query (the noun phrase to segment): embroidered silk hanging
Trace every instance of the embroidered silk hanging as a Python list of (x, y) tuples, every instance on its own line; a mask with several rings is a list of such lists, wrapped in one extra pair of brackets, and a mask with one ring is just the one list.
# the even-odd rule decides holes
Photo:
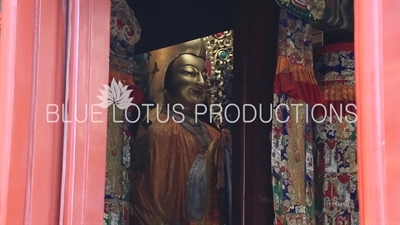
[(314, 149), (312, 134), (311, 105), (324, 101), (314, 76), (313, 67), (312, 37), (311, 24), (307, 21), (296, 16), (281, 8), (278, 40), (278, 62), (274, 88), (273, 128), (272, 133), (272, 171), (273, 199), (275, 211), (275, 225), (298, 224), (310, 225), (315, 224), (314, 211), (314, 170), (313, 153)]
[[(209, 104), (218, 104), (222, 107), (224, 112), (226, 106), (231, 103), (233, 91), (233, 60), (234, 56), (233, 41), (233, 30), (227, 30), (229, 31), (219, 32), (213, 35), (208, 36), (204, 38), (206, 50), (207, 61), (209, 65), (209, 76), (207, 80), (209, 97)], [(214, 115), (212, 121), (221, 129), (225, 128), (229, 129), (230, 125), (227, 120), (232, 120), (232, 118), (220, 118), (220, 115)], [(220, 107), (216, 107), (215, 110), (218, 111)]]
[(357, 193), (356, 129), (354, 69), (354, 47), (352, 43), (344, 43), (327, 46), (317, 50), (316, 55), (315, 71), (324, 94), (326, 111), (322, 111), (322, 107), (316, 110), (316, 121), (321, 121), (321, 123), (315, 123), (315, 138), (317, 145), (316, 176), (316, 200), (317, 224), (322, 225), (334, 225), (338, 224), (355, 225), (359, 225), (359, 209)]
[[(130, 154), (132, 141), (132, 137), (127, 120), (133, 109), (133, 106), (123, 111), (113, 104), (108, 109), (106, 163), (105, 203), (104, 208), (104, 224), (115, 224), (128, 225), (131, 210), (130, 199), (131, 188), (128, 173), (130, 165)], [(124, 86), (128, 86), (131, 91), (129, 96), (134, 98), (134, 104), (143, 99), (140, 89), (133, 80), (133, 74), (135, 70), (134, 45), (140, 40), (141, 28), (133, 12), (128, 5), (125, 0), (112, 0), (111, 14), (110, 57), (109, 85), (117, 87), (119, 83)]]

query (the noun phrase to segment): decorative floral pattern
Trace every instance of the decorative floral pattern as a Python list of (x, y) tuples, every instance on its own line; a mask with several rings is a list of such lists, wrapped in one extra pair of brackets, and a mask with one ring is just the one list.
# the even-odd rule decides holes
[(107, 137), (106, 174), (106, 181), (105, 192), (106, 198), (113, 198), (120, 199), (122, 196), (122, 192), (121, 181), (122, 169), (120, 163), (122, 144), (122, 124), (113, 121), (122, 121), (123, 117), (123, 111), (113, 105), (108, 108)]
[(313, 68), (313, 60), (312, 37), (312, 27), (310, 23), (304, 20), (300, 19), (291, 13), (281, 9), (280, 14), (280, 21), (278, 33), (278, 55), (287, 57), (291, 63), (305, 66)]
[[(312, 127), (310, 114), (310, 108), (304, 101), (292, 99), (287, 94), (274, 94), (274, 106), (273, 113), (278, 116), (273, 118), (272, 145), (272, 163), (273, 185), (273, 195), (276, 215), (275, 222), (276, 225), (294, 224), (314, 224), (314, 173)], [(280, 104), (284, 104), (285, 106), (276, 107)], [(293, 104), (299, 104), (297, 108)], [(289, 108), (285, 108), (286, 104)], [(309, 114), (305, 114), (308, 110)]]
[(318, 54), (315, 61), (315, 75), (320, 84), (321, 88), (327, 88), (327, 86), (336, 85), (355, 85), (354, 72), (354, 51), (334, 51), (332, 52), (327, 52), (323, 54)]
[[(233, 51), (234, 53), (233, 44), (233, 33), (232, 29), (227, 31), (221, 32), (205, 37), (204, 39), (206, 47), (206, 53), (209, 65), (209, 76), (207, 81), (208, 85), (208, 91), (210, 99), (209, 104), (220, 104), (224, 110), (229, 103), (231, 103), (233, 83)], [(233, 118), (220, 118), (220, 115), (216, 115), (212, 117), (214, 122), (220, 130), (224, 128), (229, 129), (229, 124), (226, 119), (231, 120)], [(216, 109), (218, 111), (217, 106)]]
[[(359, 210), (357, 188), (356, 130), (355, 115), (347, 114), (337, 115), (333, 113), (328, 115), (324, 122), (315, 124), (315, 140), (317, 144), (316, 183), (316, 205), (317, 223), (323, 225), (334, 225), (338, 224), (359, 225)], [(345, 87), (347, 94), (352, 87), (354, 93), (354, 51), (329, 50), (317, 55), (315, 65), (321, 87), (324, 92), (330, 92), (330, 95), (325, 95), (328, 104), (335, 101), (338, 104), (354, 103), (354, 96), (338, 93)], [(339, 49), (344, 46), (339, 44), (335, 47)], [(316, 120), (322, 120), (321, 116)]]
[[(129, 210), (123, 213), (124, 208), (129, 206), (131, 198), (131, 178), (129, 173), (131, 158), (131, 150), (133, 143), (132, 126), (135, 125), (130, 122), (137, 120), (137, 107), (130, 107), (124, 110), (119, 109), (116, 105), (112, 104), (108, 109), (107, 150), (106, 184), (105, 188), (106, 196), (106, 202), (113, 201), (117, 203), (113, 205), (113, 215), (106, 215), (113, 220), (106, 220), (110, 222), (118, 219), (121, 223), (118, 224), (129, 224), (128, 218), (129, 218)], [(136, 104), (141, 104), (144, 98), (140, 88), (136, 85), (129, 85), (130, 95), (129, 97), (133, 99), (131, 103)], [(105, 204), (105, 211), (111, 211), (107, 207), (112, 206), (109, 204)], [(127, 214), (127, 216), (123, 218), (115, 217), (124, 215)]]
[[(304, 20), (297, 17), (281, 8), (278, 44), (278, 58), (285, 59), (281, 61), (290, 61), (290, 63), (280, 66), (278, 61), (277, 77), (291, 76), (295, 76), (292, 71), (294, 67), (298, 68), (296, 72), (296, 76), (300, 77), (307, 77), (311, 79), (299, 79), (297, 82), (302, 84), (289, 88), (285, 87), (294, 83), (285, 83), (283, 79), (275, 79), (275, 86), (280, 86), (282, 89), (275, 89), (274, 99), (271, 161), (272, 159), (272, 170), (273, 198), (275, 211), (275, 225), (287, 225), (291, 224), (296, 225), (302, 224), (307, 225), (311, 225), (315, 224), (314, 207), (314, 147), (310, 106), (308, 104), (311, 100), (312, 94), (304, 94), (302, 99), (284, 92), (283, 90), (291, 89), (293, 93), (306, 93), (305, 89), (318, 89), (312, 70), (313, 62), (311, 24)], [(304, 80), (313, 82), (304, 82)]]
[(130, 209), (129, 202), (118, 200), (111, 199), (106, 199), (105, 203), (104, 220), (103, 218), (104, 224), (105, 225), (129, 225), (129, 213)]
[[(328, 118), (327, 122), (320, 124), (316, 124), (316, 132), (317, 150), (318, 152), (316, 170), (317, 174), (316, 195), (316, 199), (320, 199), (316, 203), (317, 223), (323, 225), (334, 225), (338, 224), (359, 225), (359, 212), (357, 188), (356, 136), (356, 130), (355, 123), (351, 123), (344, 121), (340, 123), (337, 117), (334, 115)], [(355, 120), (352, 116), (349, 120)]]
[(125, 0), (111, 0), (111, 17), (110, 21), (111, 29), (111, 35), (117, 37), (126, 42), (126, 44), (133, 46), (140, 40), (141, 34), (141, 26), (136, 18), (134, 13)]
[(110, 22), (111, 24), (110, 43), (110, 69), (121, 72), (131, 74), (134, 72), (135, 63), (134, 62), (134, 54), (135, 44), (140, 40), (141, 34), (141, 28), (139, 23), (136, 18), (134, 12), (130, 8), (125, 0), (112, 0), (111, 14), (111, 18)]
[[(130, 107), (126, 110), (122, 110), (112, 104), (108, 109), (107, 149), (106, 164), (107, 162), (106, 173), (104, 217), (104, 224), (117, 225), (128, 225), (130, 214), (131, 186), (129, 173), (131, 148), (133, 140), (133, 136), (131, 130), (131, 125), (127, 119), (131, 121), (137, 118), (131, 118), (135, 113), (136, 107)], [(111, 19), (110, 50), (110, 80), (115, 79), (116, 82), (121, 82), (123, 86), (129, 85), (128, 89), (130, 93), (129, 99), (133, 98), (132, 103), (140, 104), (145, 99), (140, 86), (145, 86), (146, 82), (143, 63), (147, 62), (143, 59), (143, 55), (135, 56), (134, 51), (135, 44), (139, 41), (141, 33), (141, 28), (133, 12), (128, 5), (125, 0), (112, 0)]]

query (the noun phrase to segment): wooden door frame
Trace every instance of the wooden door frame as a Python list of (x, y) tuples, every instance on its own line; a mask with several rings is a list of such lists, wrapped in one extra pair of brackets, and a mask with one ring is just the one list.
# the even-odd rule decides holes
[[(109, 66), (110, 32), (110, 23), (111, 1), (97, 0), (74, 0), (69, 2), (68, 37), (67, 54), (66, 103), (70, 122), (65, 123), (65, 131), (63, 167), (63, 187), (61, 195), (61, 207), (60, 224), (103, 224), (106, 157), (107, 131), (107, 110), (92, 106), (100, 103), (97, 97), (103, 85), (108, 84)], [(77, 119), (81, 120), (87, 111), (89, 115), (83, 123), (79, 123)], [(93, 120), (101, 122), (93, 122), (90, 115), (94, 115)]]
[[(260, 103), (268, 106), (273, 103), (273, 88), (277, 59), (276, 54), (277, 50), (279, 15), (279, 7), (275, 1), (235, 1), (234, 54), (234, 97), (233, 102), (242, 108), (243, 104), (251, 104), (258, 107)], [(232, 208), (234, 225), (263, 224), (273, 224), (274, 214), (272, 202), (271, 167), (270, 155), (272, 146), (269, 137), (272, 128), (272, 124), (265, 124), (258, 122), (251, 123), (235, 123), (232, 129), (233, 143), (233, 203)], [(268, 107), (264, 107), (262, 118), (270, 118)], [(253, 118), (254, 112), (246, 109), (246, 119)], [(243, 121), (243, 112), (240, 116), (240, 121)]]
[(360, 214), (361, 224), (398, 224), (400, 220), (400, 184), (399, 180), (400, 162), (400, 93), (399, 89), (400, 81), (400, 18), (398, 13), (400, 9), (400, 1), (367, 1), (355, 0), (355, 39), (356, 97), (358, 118), (357, 123), (358, 180), (359, 184)]
[(65, 87), (65, 78), (66, 6), (66, 0), (53, 1), (37, 0), (8, 0), (2, 2), (1, 46), (0, 59), (0, 190), (0, 224), (58, 224), (61, 183), (61, 173), (63, 126), (62, 121), (50, 123), (46, 120), (46, 104), (54, 104), (61, 105), (64, 101)]

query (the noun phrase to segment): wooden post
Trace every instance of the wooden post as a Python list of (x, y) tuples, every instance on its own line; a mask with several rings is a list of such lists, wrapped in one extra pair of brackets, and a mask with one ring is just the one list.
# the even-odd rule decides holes
[(399, 179), (400, 163), (400, 93), (399, 89), (400, 83), (400, 31), (399, 27), (400, 21), (399, 11), (400, 7), (400, 0), (384, 1), (372, 0), (374, 1), (355, 1), (355, 58), (356, 98), (358, 118), (357, 123), (358, 180), (359, 181), (360, 215), (361, 224), (369, 225), (392, 224), (398, 224), (400, 220), (400, 184)]
[[(104, 85), (108, 84), (109, 70), (110, 28), (110, 17), (111, 1), (81, 0), (69, 1), (69, 29), (68, 54), (67, 76), (66, 109), (69, 122), (65, 122), (65, 134), (63, 168), (63, 186), (61, 198), (61, 207), (60, 224), (103, 224), (104, 210), (104, 192), (106, 161), (107, 125), (107, 110), (92, 106), (100, 103), (97, 97)], [(77, 122), (83, 118), (86, 112), (88, 116), (83, 122)]]
[(65, 54), (66, 32), (66, 0), (54, 1), (38, 0), (34, 1), (18, 0), (8, 0), (2, 2), (1, 34), (0, 95), (0, 224), (58, 224), (61, 186), (61, 172), (63, 132), (63, 122), (54, 117), (47, 118), (47, 106), (53, 104), (60, 106), (64, 102), (65, 88)]
[[(242, 114), (240, 121), (232, 128), (233, 142), (233, 167), (234, 172), (233, 183), (233, 216), (234, 225), (246, 225), (271, 224), (274, 217), (272, 202), (271, 171), (271, 143), (269, 139), (269, 135), (272, 127), (271, 123), (265, 124), (260, 121), (259, 104), (263, 105), (262, 118), (267, 121), (270, 116), (269, 106), (273, 103), (273, 87), (276, 68), (279, 13), (279, 6), (273, 1), (236, 1), (234, 48), (234, 76), (235, 94), (233, 102), (241, 106), (247, 102), (257, 107), (257, 120), (251, 123), (243, 123)], [(252, 119), (254, 114), (252, 108), (246, 108), (246, 120)]]

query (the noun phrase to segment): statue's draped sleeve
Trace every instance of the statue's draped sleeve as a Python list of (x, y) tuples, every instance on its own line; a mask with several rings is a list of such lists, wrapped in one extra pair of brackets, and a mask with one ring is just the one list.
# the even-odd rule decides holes
[(204, 215), (202, 222), (205, 225), (210, 225), (229, 224), (230, 217), (231, 189), (231, 165), (227, 165), (231, 156), (230, 150), (232, 141), (230, 131), (225, 129), (220, 133), (218, 138), (213, 141), (206, 153), (207, 169), (208, 198), (205, 211), (208, 213)]

